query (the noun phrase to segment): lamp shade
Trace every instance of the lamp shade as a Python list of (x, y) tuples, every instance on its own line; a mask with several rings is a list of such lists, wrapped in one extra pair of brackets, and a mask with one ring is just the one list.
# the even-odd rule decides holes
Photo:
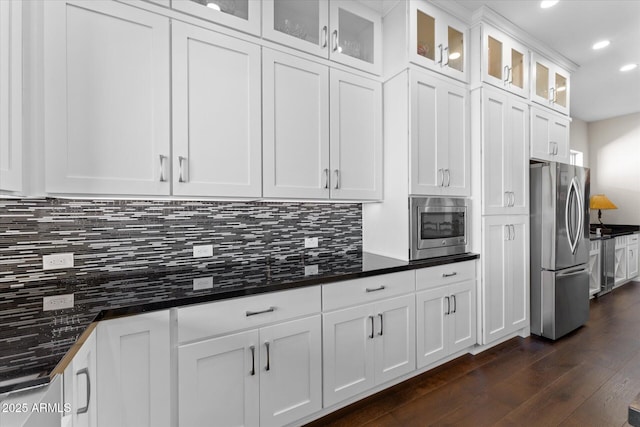
[(590, 209), (606, 210), (613, 209), (617, 209), (617, 206), (612, 202), (603, 194), (599, 194), (591, 196), (590, 201)]

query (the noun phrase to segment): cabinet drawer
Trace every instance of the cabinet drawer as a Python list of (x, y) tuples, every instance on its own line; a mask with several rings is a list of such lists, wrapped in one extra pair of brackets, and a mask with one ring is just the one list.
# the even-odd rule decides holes
[(415, 275), (414, 271), (400, 272), (328, 284), (322, 286), (323, 311), (327, 311), (358, 304), (364, 303), (411, 292), (415, 290)]
[(627, 243), (630, 244), (639, 242), (638, 234), (634, 234), (627, 236)]
[(447, 264), (439, 266), (420, 269), (416, 271), (416, 284), (417, 290), (427, 289), (458, 282), (475, 279), (475, 269), (476, 271), (475, 261), (466, 261), (463, 262)]
[(321, 297), (320, 286), (269, 293), (217, 302), (197, 305), (178, 309), (178, 342), (186, 342), (231, 332), (260, 326), (314, 313), (319, 313), (321, 308)]

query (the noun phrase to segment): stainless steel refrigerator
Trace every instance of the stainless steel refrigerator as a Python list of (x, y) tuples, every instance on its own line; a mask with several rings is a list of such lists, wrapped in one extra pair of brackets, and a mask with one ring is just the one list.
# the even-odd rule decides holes
[(590, 180), (589, 169), (576, 166), (553, 162), (546, 164), (531, 164), (530, 169), (530, 195), (531, 299), (531, 333), (555, 340), (583, 325), (589, 318), (589, 278), (588, 265), (590, 245), (589, 240), (589, 202)]

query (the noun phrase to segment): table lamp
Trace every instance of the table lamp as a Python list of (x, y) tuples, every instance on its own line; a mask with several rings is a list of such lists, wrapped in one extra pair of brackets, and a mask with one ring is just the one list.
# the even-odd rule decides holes
[(603, 194), (597, 194), (590, 197), (590, 209), (598, 209), (598, 220), (603, 230), (606, 230), (602, 222), (601, 217), (601, 210), (617, 209), (617, 206), (612, 202)]

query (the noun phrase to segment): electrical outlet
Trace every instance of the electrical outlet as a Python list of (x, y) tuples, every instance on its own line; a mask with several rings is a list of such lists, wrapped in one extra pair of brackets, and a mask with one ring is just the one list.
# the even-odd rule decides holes
[(193, 258), (208, 257), (212, 257), (213, 255), (213, 245), (194, 245), (193, 248)]
[(59, 254), (44, 255), (42, 259), (42, 265), (43, 270), (48, 270), (69, 268), (74, 267), (74, 253), (57, 253)]
[(213, 277), (211, 276), (209, 277), (205, 277), (197, 278), (193, 279), (193, 290), (209, 289), (213, 288)]
[(304, 242), (305, 248), (317, 248), (318, 246), (318, 238), (316, 237), (312, 237), (314, 238), (305, 238)]
[(307, 265), (309, 266), (305, 266), (305, 276), (316, 275), (318, 274), (319, 268), (318, 270), (318, 265)]
[(50, 311), (71, 308), (73, 308), (74, 304), (74, 294), (65, 294), (63, 295), (59, 295), (43, 297), (43, 311)]

